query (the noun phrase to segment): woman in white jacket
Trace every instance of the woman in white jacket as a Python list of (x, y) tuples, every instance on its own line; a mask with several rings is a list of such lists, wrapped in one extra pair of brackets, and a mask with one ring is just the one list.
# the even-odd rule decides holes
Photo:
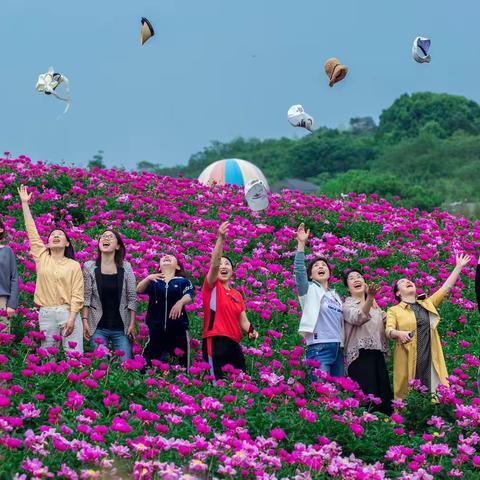
[(321, 371), (328, 373), (333, 377), (344, 377), (343, 336), (343, 315), (342, 302), (339, 296), (329, 285), (331, 271), (327, 260), (322, 257), (316, 257), (305, 266), (305, 247), (310, 233), (302, 222), (297, 231), (297, 251), (295, 255), (294, 267), (296, 283), (300, 302), (303, 312), (298, 332), (305, 338), (307, 345), (306, 360), (319, 362), (319, 366), (312, 365), (312, 380), (316, 381), (318, 377), (313, 374), (317, 368)]

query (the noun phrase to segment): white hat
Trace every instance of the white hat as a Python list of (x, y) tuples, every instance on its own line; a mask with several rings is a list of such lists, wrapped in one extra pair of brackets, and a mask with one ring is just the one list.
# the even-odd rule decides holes
[(306, 129), (312, 132), (314, 131), (314, 121), (313, 117), (306, 113), (301, 105), (294, 105), (289, 108), (287, 114), (289, 123), (295, 127), (301, 127)]
[(431, 42), (430, 38), (420, 37), (416, 37), (413, 43), (412, 50), (412, 55), (414, 59), (417, 63), (429, 63), (431, 60), (431, 56), (428, 52), (430, 48)]
[(251, 179), (245, 186), (245, 196), (250, 209), (256, 212), (268, 208), (269, 204), (267, 189), (263, 181), (259, 179)]
[[(65, 75), (55, 72), (53, 67), (50, 67), (48, 72), (39, 75), (36, 86), (36, 90), (41, 93), (48, 95), (53, 95), (58, 99), (67, 103), (64, 113), (66, 113), (70, 106), (71, 102), (70, 94), (69, 89), (69, 80)], [(58, 87), (63, 83), (65, 86), (65, 90), (66, 96), (64, 97), (60, 96), (56, 91), (57, 87)]]

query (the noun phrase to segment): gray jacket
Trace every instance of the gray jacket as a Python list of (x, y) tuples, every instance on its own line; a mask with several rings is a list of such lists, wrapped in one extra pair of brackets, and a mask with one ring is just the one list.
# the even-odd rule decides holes
[[(91, 332), (95, 332), (103, 314), (101, 299), (100, 295), (101, 287), (101, 272), (100, 268), (95, 261), (89, 261), (84, 264), (83, 272), (84, 278), (84, 306), (89, 308), (89, 315), (88, 322)], [(127, 333), (129, 322), (129, 311), (135, 311), (137, 294), (136, 291), (136, 281), (134, 273), (130, 263), (125, 261), (122, 267), (118, 268), (118, 279), (120, 296), (120, 313), (124, 326), (125, 333)]]

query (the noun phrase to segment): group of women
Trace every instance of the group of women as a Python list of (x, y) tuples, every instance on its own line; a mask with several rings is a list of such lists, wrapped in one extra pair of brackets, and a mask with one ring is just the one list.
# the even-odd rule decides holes
[[(310, 364), (313, 380), (317, 379), (318, 370), (337, 377), (345, 375), (345, 366), (348, 375), (358, 383), (364, 393), (373, 395), (382, 400), (377, 409), (387, 414), (392, 412), (392, 398), (404, 398), (407, 394), (412, 380), (416, 380), (433, 393), (440, 384), (448, 385), (447, 372), (438, 330), (440, 317), (437, 309), (456, 282), (462, 270), (472, 259), (467, 255), (456, 256), (456, 266), (441, 287), (429, 297), (418, 295), (415, 284), (407, 278), (400, 279), (393, 284), (393, 293), (398, 303), (384, 312), (378, 305), (374, 297), (378, 294), (378, 287), (366, 283), (361, 271), (354, 269), (343, 272), (343, 281), (350, 294), (343, 302), (335, 291), (330, 288), (331, 267), (324, 257), (315, 257), (306, 265), (304, 252), (310, 233), (302, 223), (297, 230), (297, 250), (294, 262), (296, 285), (303, 312), (298, 332), (305, 338), (307, 345), (306, 357)], [(395, 340), (393, 361), (394, 381), (393, 396), (385, 360), (388, 353), (390, 339)], [(477, 299), (480, 306), (480, 258), (476, 276)]]
[[(457, 256), (455, 268), (440, 289), (428, 298), (417, 295), (415, 284), (406, 278), (396, 281), (393, 288), (398, 304), (384, 312), (377, 304), (378, 287), (366, 283), (361, 271), (354, 269), (345, 271), (342, 278), (350, 296), (343, 300), (330, 285), (331, 267), (325, 257), (317, 257), (305, 264), (305, 250), (310, 233), (302, 223), (298, 228), (294, 270), (302, 313), (299, 330), (306, 343), (306, 362), (311, 368), (312, 380), (318, 380), (319, 370), (335, 377), (348, 375), (357, 382), (365, 394), (371, 394), (381, 400), (378, 409), (388, 415), (392, 410), (392, 398), (405, 398), (411, 380), (416, 379), (433, 392), (439, 384), (447, 384), (447, 372), (437, 327), (440, 319), (437, 309), (471, 258), (465, 255)], [(39, 309), (39, 326), (44, 335), (41, 347), (48, 348), (57, 339), (62, 339), (64, 349), (83, 352), (83, 340), (90, 340), (93, 346), (100, 344), (111, 345), (123, 361), (131, 357), (131, 342), (135, 336), (136, 297), (138, 293), (149, 295), (146, 322), (150, 336), (143, 353), (148, 368), (155, 360), (163, 361), (169, 355), (188, 370), (190, 363), (189, 321), (185, 307), (194, 300), (195, 291), (179, 259), (173, 255), (162, 255), (157, 272), (149, 275), (137, 285), (132, 266), (125, 260), (126, 250), (121, 235), (109, 228), (99, 237), (96, 259), (86, 262), (83, 268), (75, 261), (73, 246), (65, 230), (56, 229), (51, 232), (46, 244), (41, 240), (29, 207), (32, 195), (23, 185), (19, 190), (31, 254), (35, 260), (37, 275), (34, 300)], [(226, 221), (219, 228), (208, 271), (202, 287), (204, 322), (202, 354), (216, 380), (221, 379), (230, 368), (246, 371), (245, 359), (240, 345), (243, 331), (251, 339), (258, 338), (258, 333), (248, 319), (242, 295), (232, 285), (235, 263), (222, 252), (229, 225)], [(6, 311), (6, 318), (0, 318), (0, 322), (9, 326), (8, 317), (14, 316), (18, 303), (18, 277), (14, 253), (4, 244), (5, 226), (0, 222), (0, 311)], [(395, 340), (393, 396), (385, 361), (390, 339)], [(476, 278), (476, 294), (480, 297), (480, 266)]]
[[(131, 342), (135, 336), (135, 318), (137, 294), (147, 294), (149, 299), (146, 316), (149, 338), (143, 352), (147, 368), (156, 360), (164, 361), (168, 355), (188, 370), (190, 364), (190, 351), (189, 322), (185, 306), (193, 301), (195, 290), (177, 256), (168, 254), (161, 256), (157, 273), (149, 275), (137, 285), (131, 264), (125, 260), (126, 248), (120, 235), (112, 229), (105, 230), (98, 240), (96, 260), (85, 262), (83, 269), (75, 259), (74, 249), (66, 231), (56, 228), (50, 233), (46, 245), (40, 238), (29, 205), (32, 195), (25, 186), (20, 186), (19, 192), (31, 253), (35, 261), (37, 274), (34, 301), (39, 308), (39, 326), (44, 335), (41, 347), (48, 348), (60, 337), (65, 351), (74, 350), (83, 353), (83, 340), (89, 340), (94, 347), (100, 344), (111, 345), (123, 362), (132, 357)], [(246, 371), (245, 361), (240, 345), (243, 330), (251, 338), (257, 338), (258, 334), (248, 320), (241, 294), (231, 286), (234, 264), (228, 257), (223, 256), (223, 244), (229, 223), (223, 223), (219, 230), (208, 273), (203, 286), (204, 324), (203, 357), (209, 362), (212, 374), (217, 380), (223, 377), (225, 365)], [(10, 248), (0, 243), (0, 265), (7, 265), (0, 278), (0, 311), (6, 309), (7, 317), (14, 316), (18, 303), (18, 277), (15, 256)], [(0, 240), (5, 237), (5, 226), (0, 223)], [(10, 324), (6, 318), (1, 318), (2, 323)]]

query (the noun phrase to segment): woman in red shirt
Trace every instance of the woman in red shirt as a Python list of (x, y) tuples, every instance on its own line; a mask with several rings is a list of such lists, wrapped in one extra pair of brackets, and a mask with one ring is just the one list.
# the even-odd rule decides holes
[(246, 371), (245, 359), (241, 349), (240, 343), (242, 336), (242, 330), (247, 333), (250, 339), (258, 339), (258, 334), (249, 321), (246, 314), (244, 301), (240, 293), (230, 286), (234, 271), (233, 262), (227, 257), (222, 255), (225, 236), (228, 231), (229, 223), (224, 221), (219, 228), (217, 240), (211, 258), (210, 267), (202, 288), (204, 313), (203, 358), (210, 363), (212, 375), (218, 380), (224, 377), (223, 366), (230, 365), (239, 370)]

